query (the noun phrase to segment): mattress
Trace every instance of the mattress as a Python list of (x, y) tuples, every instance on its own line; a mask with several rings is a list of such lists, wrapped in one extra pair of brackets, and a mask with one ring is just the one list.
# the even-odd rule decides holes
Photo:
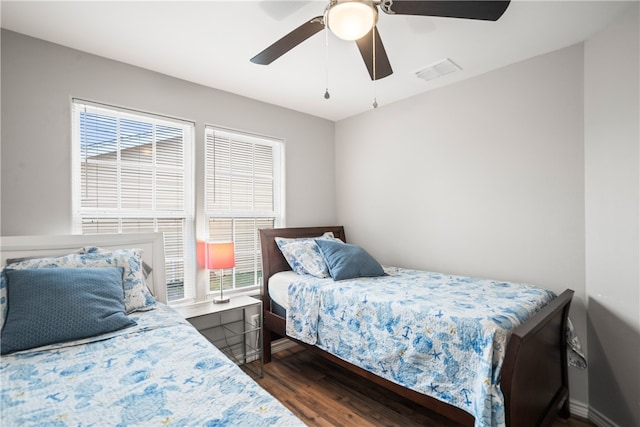
[(284, 271), (274, 274), (269, 280), (269, 295), (272, 300), (273, 301), (286, 310), (289, 306), (289, 295), (288, 293), (289, 285), (300, 277), (297, 273), (290, 270), (288, 271)]
[(51, 425), (107, 425), (120, 426), (143, 425), (238, 425), (265, 426), (300, 426), (305, 425), (209, 342), (174, 310), (159, 303), (156, 310), (129, 315), (137, 322), (136, 326), (108, 334), (77, 341), (41, 347), (3, 356), (0, 362), (0, 378), (2, 383), (0, 416), (3, 424), (8, 426)]

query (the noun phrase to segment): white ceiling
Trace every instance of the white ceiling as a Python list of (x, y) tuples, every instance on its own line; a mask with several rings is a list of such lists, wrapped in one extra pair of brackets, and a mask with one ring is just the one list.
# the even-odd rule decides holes
[[(414, 16), (392, 16), (381, 13), (377, 25), (395, 74), (375, 82), (371, 81), (355, 44), (329, 36), (328, 71), (324, 32), (318, 33), (268, 66), (250, 63), (250, 58), (290, 31), (314, 16), (322, 15), (328, 1), (109, 1), (105, 2), (89, 1), (1, 1), (1, 25), (7, 29), (186, 80), (332, 120), (339, 120), (370, 109), (375, 95), (381, 106), (525, 59), (583, 41), (609, 24), (630, 3), (613, 1), (513, 1), (498, 22)], [(414, 72), (443, 58), (450, 58), (464, 70), (428, 82), (415, 78)], [(327, 77), (331, 99), (324, 100)]]

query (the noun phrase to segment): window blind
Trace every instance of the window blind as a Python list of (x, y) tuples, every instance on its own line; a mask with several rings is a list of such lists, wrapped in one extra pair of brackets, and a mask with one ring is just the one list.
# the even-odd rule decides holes
[(73, 210), (75, 231), (87, 234), (145, 232), (164, 232), (166, 276), (170, 301), (193, 297), (195, 262), (188, 252), (193, 250), (193, 173), (192, 169), (193, 124), (167, 118), (96, 105), (82, 101), (73, 100)]
[[(207, 233), (209, 241), (234, 241), (236, 264), (232, 275), (225, 272), (223, 287), (227, 289), (245, 289), (259, 286), (262, 276), (261, 257), (258, 230), (262, 228), (273, 228), (282, 223), (282, 165), (283, 141), (212, 127), (205, 127), (205, 214), (207, 222)], [(219, 290), (220, 284), (219, 271), (210, 271), (208, 292)]]

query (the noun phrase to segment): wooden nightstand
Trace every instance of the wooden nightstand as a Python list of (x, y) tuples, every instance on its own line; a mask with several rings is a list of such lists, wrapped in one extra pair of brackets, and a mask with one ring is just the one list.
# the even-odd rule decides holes
[[(261, 378), (263, 377), (262, 328), (262, 300), (247, 296), (231, 297), (229, 303), (217, 304), (207, 302), (181, 307), (172, 307), (177, 311), (229, 358)], [(254, 370), (246, 361), (259, 360), (259, 371)]]

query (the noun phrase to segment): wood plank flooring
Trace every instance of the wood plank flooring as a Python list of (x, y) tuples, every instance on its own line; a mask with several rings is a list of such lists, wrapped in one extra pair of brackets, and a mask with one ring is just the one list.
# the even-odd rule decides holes
[[(273, 362), (265, 365), (264, 378), (256, 379), (258, 383), (286, 406), (305, 423), (310, 426), (351, 426), (355, 427), (380, 426), (399, 426), (406, 427), (415, 426), (460, 427), (457, 423), (452, 422), (395, 394), (327, 361), (319, 356), (298, 346), (273, 354)], [(572, 416), (569, 420), (558, 419), (552, 427), (591, 427), (595, 424)]]

